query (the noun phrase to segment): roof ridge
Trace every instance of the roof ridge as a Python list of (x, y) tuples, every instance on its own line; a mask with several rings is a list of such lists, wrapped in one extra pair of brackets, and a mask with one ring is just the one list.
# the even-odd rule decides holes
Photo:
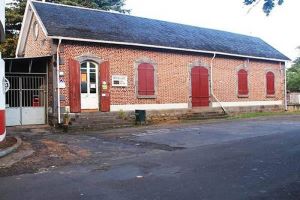
[(35, 3), (46, 4), (59, 6), (66, 7), (75, 8), (79, 9), (90, 10), (94, 11), (103, 12), (115, 14), (125, 15), (128, 16), (133, 16), (125, 13), (121, 13), (113, 10), (105, 10), (101, 9), (91, 8), (80, 6), (69, 5), (57, 3), (51, 2), (44, 2), (35, 0), (31, 0), (32, 3)]
[[(201, 27), (174, 22), (170, 22), (161, 20), (135, 16), (127, 14), (96, 9), (45, 2), (39, 2), (35, 1), (29, 1), (32, 8), (37, 16), (41, 16), (41, 22), (49, 32), (49, 37), (54, 38), (70, 40), (95, 42), (136, 46), (194, 52), (217, 53), (223, 55), (228, 55), (240, 57), (250, 57), (258, 59), (261, 58), (267, 60), (284, 60), (288, 58), (272, 46), (265, 41), (258, 37), (237, 33), (227, 31)], [(55, 14), (51, 11), (57, 10), (61, 12)], [(128, 25), (134, 27), (128, 30)], [(99, 20), (106, 20), (98, 24)], [(66, 31), (72, 29), (73, 27), (74, 31)], [(65, 14), (70, 17), (65, 18)], [(95, 23), (99, 25), (95, 27)], [(162, 37), (155, 37), (159, 35)], [(149, 28), (154, 30), (148, 30)]]

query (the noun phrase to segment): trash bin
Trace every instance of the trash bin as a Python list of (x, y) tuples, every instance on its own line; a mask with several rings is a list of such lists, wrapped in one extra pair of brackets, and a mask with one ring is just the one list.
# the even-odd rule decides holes
[(145, 124), (146, 118), (146, 111), (144, 110), (135, 110), (136, 122), (136, 124)]

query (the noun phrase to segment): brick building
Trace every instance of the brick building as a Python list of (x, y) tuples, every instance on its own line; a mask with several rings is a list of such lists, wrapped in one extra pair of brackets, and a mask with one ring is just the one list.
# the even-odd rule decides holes
[(190, 26), (162, 21), (136, 17), (122, 14), (57, 4), (29, 1), (26, 10), (17, 49), (17, 57), (30, 57), (53, 56), (54, 61), (48, 71), (48, 100), (49, 112), (54, 114), (67, 112), (76, 113), (94, 111), (126, 111), (138, 109), (154, 110), (175, 109), (187, 109), (197, 107), (223, 107), (229, 110), (244, 107), (272, 107), (283, 108), (285, 100), (285, 63), (288, 58), (259, 38), (221, 31)]

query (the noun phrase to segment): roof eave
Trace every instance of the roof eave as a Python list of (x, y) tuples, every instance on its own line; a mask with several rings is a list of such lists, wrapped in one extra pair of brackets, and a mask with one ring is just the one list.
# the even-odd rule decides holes
[(96, 43), (109, 44), (113, 44), (130, 46), (134, 46), (150, 48), (163, 49), (188, 52), (201, 53), (212, 54), (228, 56), (244, 58), (249, 58), (263, 60), (272, 61), (283, 62), (287, 62), (291, 60), (289, 59), (281, 59), (273, 58), (259, 57), (246, 55), (234, 54), (223, 52), (212, 51), (200, 50), (192, 49), (180, 48), (164, 46), (153, 45), (136, 43), (121, 42), (115, 41), (96, 40), (92, 39), (75, 38), (71, 37), (55, 36), (47, 36), (52, 39), (57, 39), (73, 41), (88, 42)]

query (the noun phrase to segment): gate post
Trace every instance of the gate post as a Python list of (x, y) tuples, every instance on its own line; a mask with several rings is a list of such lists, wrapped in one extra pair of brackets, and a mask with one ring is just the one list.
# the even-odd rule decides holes
[(1, 57), (1, 52), (0, 54), (0, 84), (1, 82), (0, 91), (0, 142), (4, 140), (6, 134), (6, 130), (5, 125), (6, 127), (5, 116), (5, 90), (6, 86), (5, 79), (5, 67), (4, 62)]
[[(6, 133), (5, 125), (6, 127), (5, 118), (5, 85), (6, 87), (5, 78), (5, 67), (4, 60), (2, 60), (1, 51), (0, 54), (0, 142), (4, 140)], [(0, 42), (2, 42), (4, 41), (5, 33), (5, 1), (1, 1), (0, 4)]]

